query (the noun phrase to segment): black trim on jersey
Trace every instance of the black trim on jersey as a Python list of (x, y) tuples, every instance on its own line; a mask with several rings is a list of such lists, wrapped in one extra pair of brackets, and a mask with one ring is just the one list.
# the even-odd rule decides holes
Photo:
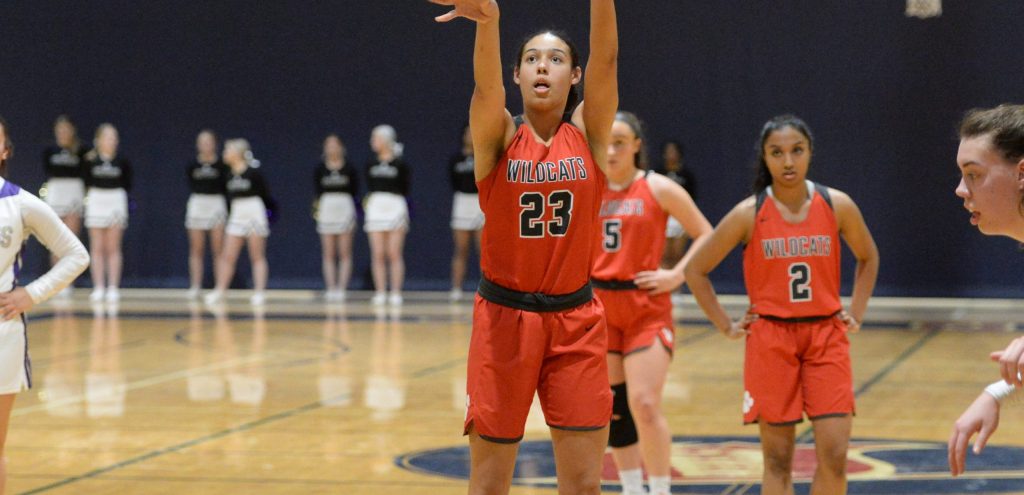
[(756, 198), (755, 217), (760, 211), (768, 197), (767, 188), (759, 192)]
[(828, 205), (830, 209), (834, 209), (831, 197), (827, 187), (823, 185), (818, 183), (812, 182), (816, 191), (821, 195)]
[(828, 315), (809, 316), (805, 317), (785, 318), (769, 315), (759, 314), (758, 316), (767, 320), (785, 323), (808, 323), (824, 321), (833, 318), (841, 312), (837, 311)]
[[(516, 130), (524, 124), (525, 120), (524, 116), (521, 114), (514, 117), (514, 125)], [(567, 112), (569, 113), (564, 114), (561, 122), (568, 123), (574, 127), (579, 127), (574, 123), (572, 121), (572, 112)]]
[(638, 290), (639, 288), (633, 281), (627, 280), (607, 280), (592, 278), (591, 283), (592, 286), (599, 289), (615, 291)]
[(482, 277), (479, 285), (478, 292), (482, 298), (496, 304), (516, 309), (533, 312), (556, 312), (568, 310), (585, 304), (593, 299), (593, 290), (589, 282), (577, 290), (569, 294), (551, 295), (540, 293), (531, 293), (516, 291), (502, 286)]

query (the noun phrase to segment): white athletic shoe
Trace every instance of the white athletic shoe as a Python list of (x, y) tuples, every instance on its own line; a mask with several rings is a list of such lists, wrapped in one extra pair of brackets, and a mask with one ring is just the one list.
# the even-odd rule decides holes
[(449, 294), (449, 302), (458, 302), (462, 299), (463, 295), (463, 291), (458, 288), (452, 288)]
[(89, 302), (101, 302), (104, 300), (106, 291), (103, 287), (98, 287), (93, 289), (94, 290), (90, 293)]
[(392, 292), (388, 298), (388, 303), (392, 306), (401, 306), (403, 303), (403, 299), (400, 293), (396, 292)]
[(195, 300), (199, 298), (200, 294), (200, 288), (195, 286), (188, 288), (186, 295), (187, 300)]
[(57, 293), (55, 297), (57, 299), (66, 301), (71, 299), (73, 292), (73, 288), (69, 285)]
[(387, 301), (387, 294), (383, 292), (377, 292), (371, 299), (371, 304), (376, 306), (380, 306), (384, 305)]
[(214, 305), (220, 302), (224, 299), (224, 292), (217, 290), (213, 290), (205, 294), (204, 299), (205, 304), (210, 305)]
[(260, 306), (264, 305), (266, 301), (266, 297), (264, 292), (260, 291), (254, 293), (250, 298), (251, 305), (256, 306)]
[(105, 296), (106, 302), (111, 303), (115, 303), (120, 301), (120, 296), (119, 291), (117, 287), (112, 287), (107, 289)]
[(338, 289), (334, 289), (332, 290), (328, 290), (325, 295), (325, 300), (328, 302), (344, 302), (346, 297), (345, 291)]

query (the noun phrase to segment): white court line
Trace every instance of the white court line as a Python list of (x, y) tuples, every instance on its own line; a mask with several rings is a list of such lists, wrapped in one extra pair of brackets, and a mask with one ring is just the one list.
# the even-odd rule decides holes
[[(263, 361), (267, 358), (264, 353), (260, 353), (219, 363), (176, 371), (131, 382), (125, 385), (125, 391), (134, 390), (165, 383), (197, 375), (206, 372), (230, 368), (240, 365)], [(12, 417), (20, 416), (59, 406), (68, 405), (84, 401), (86, 397), (85, 393), (51, 401), (43, 401), (38, 404), (21, 408), (16, 408), (11, 412)]]

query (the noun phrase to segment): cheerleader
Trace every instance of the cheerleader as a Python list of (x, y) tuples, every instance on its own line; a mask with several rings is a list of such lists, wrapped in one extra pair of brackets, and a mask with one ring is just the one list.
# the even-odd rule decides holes
[[(409, 191), (409, 169), (402, 157), (402, 145), (398, 143), (395, 129), (387, 125), (381, 125), (374, 128), (371, 135), (371, 147), (376, 156), (367, 165), (368, 193), (365, 205), (366, 215), (364, 229), (369, 235), (372, 258), (372, 271), (376, 292), (372, 299), (372, 304), (379, 305), (387, 302), (394, 306), (402, 304), (401, 288), (403, 284), (405, 268), (403, 256), (404, 241), (409, 225), (409, 216), (406, 198)], [(387, 294), (388, 280), (392, 293)], [(387, 269), (390, 265), (390, 275)]]
[(56, 144), (45, 149), (43, 155), (43, 165), (47, 183), (45, 196), (47, 204), (51, 206), (65, 224), (78, 236), (81, 229), (81, 218), (84, 206), (84, 184), (81, 177), (81, 166), (83, 151), (75, 126), (68, 116), (62, 114), (55, 121), (53, 130)]
[(320, 235), (322, 250), (322, 271), (325, 283), (326, 299), (331, 302), (343, 302), (352, 269), (352, 234), (355, 224), (355, 206), (353, 198), (357, 190), (357, 175), (351, 166), (347, 164), (344, 144), (338, 135), (332, 134), (327, 136), (323, 144), (323, 162), (317, 166), (314, 175), (314, 185), (317, 197), (315, 212), (317, 231)]
[(186, 219), (185, 223), (188, 233), (190, 249), (189, 260), (190, 287), (187, 294), (189, 299), (197, 299), (201, 288), (204, 270), (204, 253), (207, 234), (210, 240), (212, 259), (216, 260), (223, 246), (224, 227), (227, 217), (227, 205), (225, 197), (225, 184), (229, 171), (217, 154), (217, 139), (212, 130), (202, 130), (196, 138), (197, 156), (187, 165), (187, 177), (191, 193), (187, 205)]
[[(0, 308), (3, 318), (0, 322), (0, 494), (4, 493), (6, 477), (6, 460), (4, 448), (10, 417), (16, 394), (31, 387), (31, 368), (28, 355), (26, 321), (23, 315), (35, 305), (54, 295), (67, 286), (88, 266), (89, 256), (78, 238), (42, 200), (0, 177), (0, 223), (4, 226), (0, 233), (0, 286), (11, 288), (0, 295)], [(31, 232), (58, 260), (47, 273), (26, 286), (19, 286), (17, 275), (21, 248)], [(8, 124), (0, 117), (0, 176), (6, 176), (6, 161), (10, 156), (13, 146), (8, 137)]]
[(105, 122), (97, 128), (94, 140), (94, 149), (87, 154), (84, 163), (83, 177), (87, 188), (85, 215), (85, 225), (89, 232), (90, 247), (92, 263), (90, 269), (94, 289), (90, 296), (90, 302), (116, 302), (120, 300), (119, 289), (122, 272), (122, 247), (123, 233), (128, 223), (128, 195), (132, 181), (132, 168), (129, 160), (118, 154), (119, 136), (117, 129), (111, 124)]
[[(60, 115), (54, 123), (55, 145), (47, 147), (44, 151), (42, 159), (46, 182), (44, 197), (47, 203), (76, 236), (80, 235), (84, 205), (85, 186), (81, 176), (81, 167), (83, 150), (74, 124), (67, 115)], [(66, 297), (70, 296), (71, 286), (61, 292), (61, 296)], [(51, 265), (57, 262), (56, 258), (51, 256)]]
[(475, 179), (472, 137), (468, 124), (463, 131), (461, 152), (450, 159), (450, 177), (454, 191), (451, 221), (455, 249), (452, 260), (451, 276), (452, 284), (449, 300), (458, 302), (462, 297), (462, 288), (471, 244), (474, 240), (479, 253), (480, 237), (484, 222), (484, 216), (479, 203), (479, 197)]
[(221, 301), (234, 275), (237, 260), (243, 244), (247, 244), (253, 277), (254, 292), (250, 300), (251, 304), (259, 306), (265, 303), (265, 291), (268, 274), (268, 265), (265, 256), (266, 240), (270, 233), (267, 211), (269, 195), (265, 180), (256, 168), (260, 164), (253, 156), (249, 143), (244, 138), (225, 141), (223, 159), (231, 171), (226, 184), (226, 192), (230, 205), (230, 214), (226, 228), (226, 239), (216, 265), (215, 289), (205, 296), (205, 302), (211, 305)]

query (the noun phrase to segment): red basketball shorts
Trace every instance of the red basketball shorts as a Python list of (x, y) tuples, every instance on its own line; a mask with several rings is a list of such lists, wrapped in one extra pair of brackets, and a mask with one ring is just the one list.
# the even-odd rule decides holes
[(763, 421), (772, 425), (787, 425), (801, 422), (805, 413), (811, 420), (833, 416), (849, 415), (855, 413), (851, 363), (845, 323), (835, 316), (821, 321), (795, 323), (781, 322), (762, 318), (754, 322), (746, 339), (744, 370), (745, 390), (743, 404), (744, 422), (748, 424)]
[(672, 355), (674, 348), (674, 329), (672, 319), (672, 307), (670, 294), (662, 294), (651, 297), (646, 290), (609, 290), (595, 288), (595, 292), (604, 306), (608, 329), (608, 352), (626, 355), (646, 349), (659, 342)]
[(602, 303), (596, 298), (576, 308), (559, 312), (533, 312), (511, 308), (485, 300), (476, 295), (467, 373), (467, 412), (463, 433), (468, 433), (471, 425), (483, 439), (512, 444), (523, 437), (525, 422), (536, 391), (548, 425), (553, 428), (573, 430), (596, 430), (607, 426), (610, 420), (612, 399), (609, 385), (606, 358), (607, 334)]

